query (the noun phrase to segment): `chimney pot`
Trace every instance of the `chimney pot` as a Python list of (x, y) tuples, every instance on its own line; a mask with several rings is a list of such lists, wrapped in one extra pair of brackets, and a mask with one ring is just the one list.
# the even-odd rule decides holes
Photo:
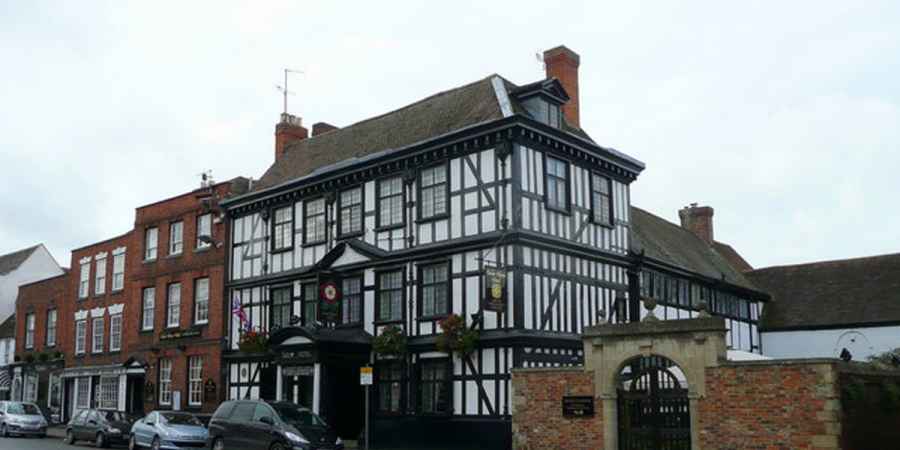
[(279, 160), (284, 156), (285, 150), (290, 144), (308, 138), (308, 130), (302, 126), (302, 118), (286, 113), (282, 113), (280, 122), (275, 126), (275, 161)]
[(697, 206), (697, 203), (691, 203), (689, 207), (682, 208), (679, 212), (681, 227), (691, 232), (701, 239), (709, 244), (714, 243), (714, 235), (713, 222), (714, 208), (707, 206)]
[(562, 107), (563, 112), (567, 122), (571, 125), (580, 128), (579, 95), (578, 68), (580, 64), (580, 56), (576, 53), (563, 45), (544, 51), (543, 55), (547, 79), (554, 78), (558, 79), (571, 99)]

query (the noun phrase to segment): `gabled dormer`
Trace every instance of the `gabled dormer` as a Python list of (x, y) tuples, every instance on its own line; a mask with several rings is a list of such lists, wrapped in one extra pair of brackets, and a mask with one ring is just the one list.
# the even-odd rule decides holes
[(519, 87), (512, 91), (512, 95), (517, 99), (524, 108), (529, 116), (533, 119), (558, 129), (562, 128), (562, 107), (571, 99), (557, 78), (543, 80)]

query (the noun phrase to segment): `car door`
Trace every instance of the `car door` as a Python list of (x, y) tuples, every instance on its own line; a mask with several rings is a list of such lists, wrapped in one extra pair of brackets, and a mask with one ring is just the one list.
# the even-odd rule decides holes
[[(274, 423), (275, 417), (274, 410), (266, 404), (262, 403), (257, 403), (255, 409), (253, 419), (248, 425), (248, 435), (252, 435), (253, 442), (250, 443), (254, 449), (263, 450), (269, 449), (274, 440), (275, 435), (272, 423)], [(263, 423), (263, 417), (270, 419), (270, 423)]]
[(253, 419), (256, 404), (253, 402), (240, 402), (235, 405), (226, 428), (223, 433), (225, 440), (226, 448), (251, 449), (256, 448), (256, 442), (255, 442), (248, 425)]
[(148, 431), (150, 427), (149, 423), (154, 423), (155, 412), (152, 412), (145, 417), (136, 421), (132, 428), (132, 434), (137, 445), (149, 445), (147, 435)]
[(80, 439), (91, 440), (95, 439), (95, 431), (99, 428), (101, 419), (100, 414), (94, 410), (90, 410), (88, 413), (81, 429)]
[(6, 412), (6, 402), (4, 401), (0, 401), (0, 424), (2, 424), (6, 423), (6, 416), (5, 418)]

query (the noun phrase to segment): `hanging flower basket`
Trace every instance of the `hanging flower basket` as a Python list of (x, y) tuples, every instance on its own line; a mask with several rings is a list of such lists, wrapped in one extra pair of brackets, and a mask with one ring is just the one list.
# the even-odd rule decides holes
[(439, 322), (442, 332), (437, 338), (437, 348), (441, 351), (449, 353), (457, 352), (462, 356), (467, 356), (475, 349), (479, 336), (478, 331), (467, 327), (463, 318), (455, 314), (453, 314)]
[(263, 353), (268, 351), (269, 345), (268, 334), (258, 330), (249, 330), (240, 334), (239, 347), (240, 351), (247, 353)]
[(399, 356), (405, 354), (407, 345), (406, 337), (400, 327), (393, 325), (389, 325), (383, 329), (381, 333), (372, 340), (373, 351), (377, 354), (385, 356)]

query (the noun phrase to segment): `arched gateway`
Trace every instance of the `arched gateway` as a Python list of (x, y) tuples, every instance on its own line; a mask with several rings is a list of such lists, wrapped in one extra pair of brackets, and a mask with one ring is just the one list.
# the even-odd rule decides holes
[(683, 372), (673, 361), (661, 356), (653, 355), (634, 357), (625, 362), (618, 374), (617, 403), (618, 416), (619, 450), (647, 450), (651, 449), (686, 450), (691, 448), (690, 404), (688, 394), (687, 381)]

